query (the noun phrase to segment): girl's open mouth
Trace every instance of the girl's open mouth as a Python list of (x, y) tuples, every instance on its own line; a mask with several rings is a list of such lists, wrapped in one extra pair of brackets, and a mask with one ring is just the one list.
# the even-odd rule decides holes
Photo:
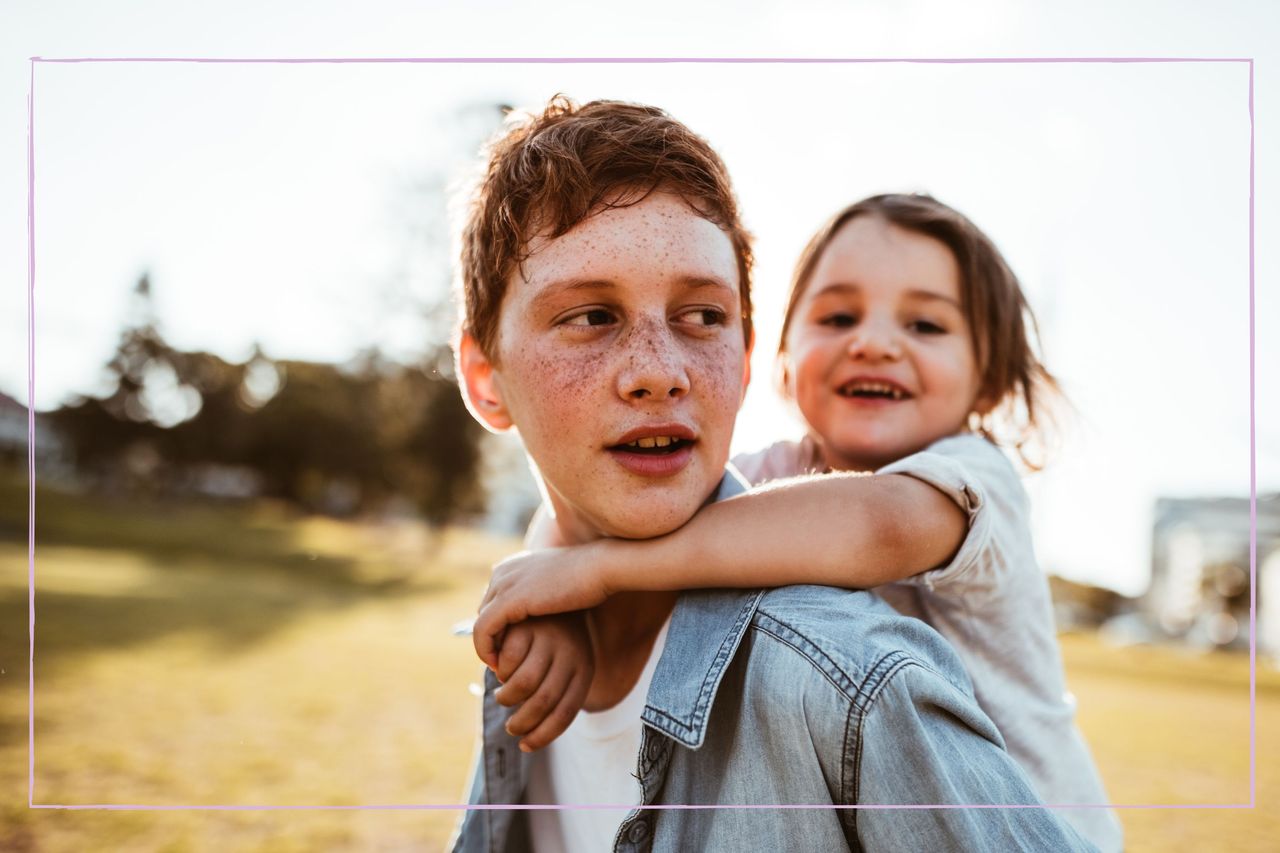
[(854, 380), (839, 387), (836, 392), (842, 397), (871, 400), (887, 400), (896, 401), (906, 399), (911, 396), (906, 390), (892, 383), (866, 380)]

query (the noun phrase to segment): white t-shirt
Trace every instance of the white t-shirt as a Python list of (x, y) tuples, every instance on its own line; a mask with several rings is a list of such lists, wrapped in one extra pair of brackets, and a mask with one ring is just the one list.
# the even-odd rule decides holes
[[(929, 483), (952, 499), (968, 516), (968, 534), (950, 564), (875, 589), (877, 593), (902, 614), (922, 619), (946, 638), (958, 652), (971, 677), (978, 702), (1002, 733), (1009, 751), (1029, 775), (1046, 804), (1103, 804), (1109, 802), (1089, 750), (1074, 722), (1076, 698), (1067, 692), (1047, 581), (1036, 560), (1030, 534), (1029, 501), (1016, 472), (1001, 450), (977, 435), (965, 434), (942, 439), (924, 450), (881, 468), (876, 474), (905, 474)], [(817, 445), (808, 437), (799, 442), (779, 442), (761, 451), (736, 457), (732, 462), (752, 484), (827, 470)], [(1064, 809), (1060, 815), (1105, 853), (1122, 849), (1122, 829), (1112, 809)]]
[(572, 853), (612, 849), (617, 829), (630, 810), (642, 801), (642, 792), (636, 775), (642, 728), (641, 716), (652, 679), (665, 642), (670, 619), (660, 629), (649, 657), (636, 684), (616, 706), (599, 712), (579, 712), (572, 724), (553, 743), (533, 755), (525, 802), (531, 804), (618, 804), (618, 809), (539, 809), (528, 812), (535, 853)]

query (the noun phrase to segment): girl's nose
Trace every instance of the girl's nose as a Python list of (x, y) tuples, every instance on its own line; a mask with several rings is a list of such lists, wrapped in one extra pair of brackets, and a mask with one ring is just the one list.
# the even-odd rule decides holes
[(690, 390), (690, 380), (684, 355), (677, 341), (673, 339), (665, 323), (658, 324), (639, 324), (631, 330), (626, 346), (620, 356), (624, 360), (618, 375), (617, 393), (625, 400), (651, 400), (680, 398)]
[(865, 322), (852, 330), (846, 351), (851, 358), (866, 360), (896, 360), (902, 357), (901, 341), (895, 329), (886, 324)]

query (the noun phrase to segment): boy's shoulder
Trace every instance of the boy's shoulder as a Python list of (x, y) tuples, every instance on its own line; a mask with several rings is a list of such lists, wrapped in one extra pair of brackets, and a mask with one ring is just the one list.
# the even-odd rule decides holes
[(852, 693), (860, 692), (863, 683), (890, 662), (918, 664), (962, 692), (971, 690), (969, 679), (957, 655), (941, 636), (923, 621), (901, 615), (873, 592), (816, 585), (794, 585), (766, 590), (751, 621), (755, 630), (770, 634)]

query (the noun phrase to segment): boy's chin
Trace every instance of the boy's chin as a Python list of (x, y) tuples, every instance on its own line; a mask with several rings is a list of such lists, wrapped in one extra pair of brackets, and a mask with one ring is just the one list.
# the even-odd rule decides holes
[(705, 500), (691, 498), (687, 500), (676, 500), (641, 502), (638, 507), (606, 513), (606, 517), (598, 526), (604, 536), (629, 539), (651, 539), (670, 533), (687, 523), (700, 508)]

